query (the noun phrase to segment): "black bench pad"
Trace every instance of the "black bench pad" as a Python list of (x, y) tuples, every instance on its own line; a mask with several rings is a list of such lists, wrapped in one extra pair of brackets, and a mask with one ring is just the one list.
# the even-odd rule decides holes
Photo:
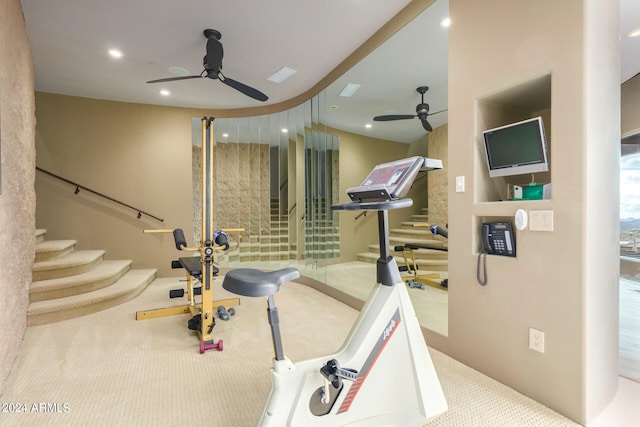
[[(198, 257), (180, 257), (179, 261), (183, 268), (185, 268), (190, 275), (196, 277), (202, 276), (202, 260)], [(218, 273), (218, 268), (214, 266), (213, 269), (213, 273), (216, 274)]]

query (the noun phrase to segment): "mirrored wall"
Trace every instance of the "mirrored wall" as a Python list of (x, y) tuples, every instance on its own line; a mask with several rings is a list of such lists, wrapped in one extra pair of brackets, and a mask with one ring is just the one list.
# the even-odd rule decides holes
[[(230, 249), (216, 257), (222, 267), (250, 266), (269, 269), (290, 266), (314, 270), (339, 257), (340, 239), (337, 216), (329, 207), (338, 200), (339, 176), (339, 142), (336, 136), (328, 134), (319, 121), (319, 111), (324, 107), (322, 94), (302, 104), (283, 112), (253, 117), (215, 119), (213, 123), (215, 144), (214, 155), (214, 221), (216, 228), (226, 230), (231, 244)], [(192, 156), (193, 208), (193, 243), (197, 246), (201, 235), (201, 189), (202, 157), (201, 148), (202, 135), (201, 117), (192, 118), (193, 138)]]
[[(318, 95), (289, 110), (264, 116), (215, 119), (215, 226), (220, 228), (243, 231), (230, 231), (231, 249), (216, 259), (222, 267), (250, 267), (270, 269), (292, 266), (299, 268), (304, 276), (311, 277), (356, 298), (366, 298), (375, 280), (375, 265), (370, 263), (377, 239), (374, 216), (338, 214), (330, 210), (330, 205), (339, 201), (339, 187), (357, 186), (375, 163), (396, 159), (400, 156), (425, 155), (443, 160), (446, 169), (448, 155), (447, 100), (448, 81), (447, 70), (448, 31), (440, 24), (448, 14), (448, 0), (424, 0), (417, 2), (425, 9), (411, 8), (397, 24), (395, 32), (381, 31), (373, 48), (339, 71)], [(431, 175), (416, 186), (414, 212), (398, 223), (400, 229), (394, 237), (394, 245), (428, 239), (432, 236), (417, 236), (412, 222), (448, 224), (447, 172)], [(409, 289), (421, 325), (439, 334), (448, 335), (448, 291), (428, 287)], [(372, 122), (372, 117), (383, 114), (404, 114), (414, 112), (419, 99), (416, 87), (429, 86), (426, 99), (433, 111), (441, 112), (428, 118), (433, 130), (428, 136), (417, 120)], [(198, 245), (200, 237), (200, 171), (201, 117), (194, 119), (193, 184), (194, 246)], [(448, 263), (446, 252), (437, 251), (438, 255), (419, 253), (420, 272), (447, 275)], [(340, 96), (343, 87), (355, 81), (362, 86), (354, 97)], [(400, 144), (391, 150), (377, 149), (380, 141)], [(419, 207), (428, 207), (428, 211), (418, 212)], [(343, 166), (342, 175), (338, 166), (341, 162)]]

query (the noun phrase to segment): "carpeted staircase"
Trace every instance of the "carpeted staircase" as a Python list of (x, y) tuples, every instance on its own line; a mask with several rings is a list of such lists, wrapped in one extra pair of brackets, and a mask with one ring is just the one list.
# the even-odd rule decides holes
[[(439, 236), (435, 236), (429, 231), (428, 227), (414, 227), (415, 224), (429, 224), (427, 210), (427, 208), (423, 208), (421, 214), (417, 215), (413, 215), (411, 221), (403, 222), (400, 228), (390, 230), (389, 243), (392, 249), (396, 246), (401, 246), (407, 243), (425, 244), (435, 246), (447, 246), (446, 239)], [(420, 274), (437, 273), (446, 279), (448, 268), (448, 253), (444, 251), (425, 249), (419, 249), (415, 251), (416, 262), (418, 266)], [(367, 253), (358, 253), (358, 260), (368, 262), (375, 263), (379, 256), (379, 244), (371, 244)], [(400, 266), (404, 265), (404, 259), (401, 252), (392, 252), (395, 256), (397, 264)]]
[(36, 256), (32, 269), (33, 281), (30, 291), (30, 304), (27, 315), (27, 325), (37, 325), (64, 320), (96, 312), (119, 304), (135, 297), (152, 282), (156, 274), (156, 269), (131, 270), (131, 260), (114, 261), (104, 260), (105, 250), (75, 250), (76, 240), (45, 240), (46, 230), (38, 229), (36, 233)]

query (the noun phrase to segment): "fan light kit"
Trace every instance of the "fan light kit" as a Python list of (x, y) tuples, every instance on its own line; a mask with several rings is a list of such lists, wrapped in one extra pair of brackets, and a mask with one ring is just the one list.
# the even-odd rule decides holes
[(424, 94), (430, 89), (426, 86), (419, 86), (416, 90), (421, 96), (421, 103), (416, 106), (416, 115), (389, 115), (377, 116), (372, 119), (375, 121), (389, 121), (411, 119), (415, 118), (419, 118), (421, 122), (423, 127), (427, 132), (431, 132), (433, 130), (427, 119), (428, 116), (434, 115), (448, 110), (441, 110), (434, 113), (429, 113), (429, 105), (424, 102)]
[(232, 79), (224, 76), (221, 71), (222, 67), (223, 47), (220, 41), (222, 35), (219, 31), (211, 29), (206, 29), (202, 32), (207, 40), (206, 49), (206, 54), (203, 59), (204, 70), (198, 75), (189, 75), (159, 79), (146, 82), (149, 83), (156, 83), (198, 78), (206, 77), (213, 80), (219, 80), (224, 84), (252, 98), (263, 102), (268, 100), (268, 96), (256, 89)]

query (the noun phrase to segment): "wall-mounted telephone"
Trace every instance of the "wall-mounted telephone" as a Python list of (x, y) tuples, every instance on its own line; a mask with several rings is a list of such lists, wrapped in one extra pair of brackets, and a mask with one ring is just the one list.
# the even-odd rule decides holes
[(516, 249), (515, 236), (511, 222), (493, 222), (491, 223), (482, 223), (481, 234), (483, 246), (483, 252), (487, 254), (515, 257), (516, 255)]

